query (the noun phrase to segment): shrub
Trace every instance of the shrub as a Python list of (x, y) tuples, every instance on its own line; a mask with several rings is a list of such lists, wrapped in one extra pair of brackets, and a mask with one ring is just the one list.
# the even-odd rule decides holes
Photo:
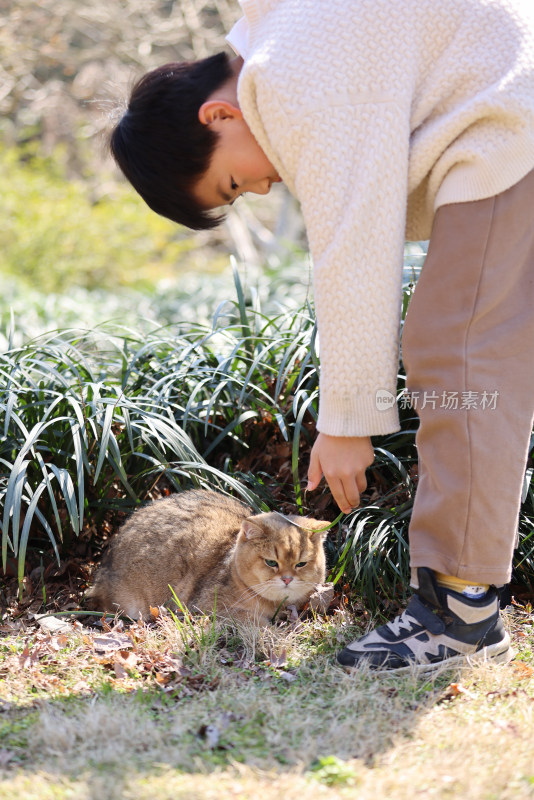
[[(258, 510), (302, 511), (333, 520), (338, 513), (326, 490), (310, 499), (303, 495), (300, 481), (313, 438), (318, 390), (314, 316), (309, 306), (265, 315), (257, 298), (248, 303), (236, 272), (237, 301), (219, 304), (210, 324), (192, 323), (138, 333), (102, 327), (87, 333), (62, 331), (10, 349), (0, 357), (0, 425), (4, 435), (0, 444), (0, 502), (2, 506), (2, 559), (4, 570), (8, 554), (18, 558), (19, 580), (23, 578), (27, 548), (44, 549), (47, 540), (58, 557), (69, 549), (72, 537), (97, 526), (104, 515), (131, 509), (151, 495), (159, 481), (177, 489), (200, 485), (238, 494)], [(333, 580), (346, 582), (370, 607), (405, 592), (408, 580), (407, 534), (416, 481), (415, 418), (409, 408), (401, 412), (402, 431), (375, 440), (377, 459), (370, 471), (366, 503), (343, 519), (327, 541)], [(515, 574), (524, 584), (534, 579), (534, 493), (530, 468), (525, 479)], [(405, 388), (402, 368), (399, 374), (399, 392)]]
[(262, 475), (234, 475), (234, 462), (252, 445), (255, 422), (277, 428), (283, 440), (297, 439), (293, 449), (295, 466), (303, 412), (317, 392), (313, 349), (314, 323), (308, 308), (267, 319), (258, 311), (248, 313), (239, 281), (239, 302), (219, 309), (211, 326), (190, 324), (177, 331), (159, 329), (146, 336), (116, 335), (104, 328), (85, 334), (67, 331), (28, 343), (1, 356), (2, 390), (0, 398), (0, 422), (4, 434), (0, 447), (0, 499), (3, 505), (2, 554), (4, 570), (8, 552), (18, 558), (19, 580), (23, 575), (27, 544), (41, 545), (45, 534), (57, 554), (84, 526), (96, 524), (107, 509), (133, 509), (163, 475), (173, 487), (204, 485), (237, 492), (258, 509), (268, 509)]
[[(26, 156), (19, 149), (0, 150), (0, 192), (2, 196), (3, 215), (0, 236), (1, 268), (3, 273), (14, 277), (29, 287), (38, 287), (42, 292), (67, 291), (73, 286), (114, 290), (118, 287), (152, 288), (158, 280), (172, 275), (181, 269), (194, 269), (200, 257), (195, 247), (195, 240), (189, 232), (154, 214), (149, 214), (141, 200), (127, 187), (115, 187), (112, 194), (93, 197), (81, 181), (67, 180), (57, 168), (58, 159), (47, 160)], [(223, 262), (213, 258), (211, 268), (221, 267)], [(202, 266), (205, 271), (207, 264), (202, 260)]]

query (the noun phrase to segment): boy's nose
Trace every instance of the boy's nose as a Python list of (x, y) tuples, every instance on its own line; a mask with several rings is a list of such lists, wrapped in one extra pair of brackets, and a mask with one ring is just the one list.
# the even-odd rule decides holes
[(271, 186), (272, 182), (269, 177), (261, 180), (254, 183), (248, 190), (253, 193), (261, 194), (263, 195), (269, 193)]

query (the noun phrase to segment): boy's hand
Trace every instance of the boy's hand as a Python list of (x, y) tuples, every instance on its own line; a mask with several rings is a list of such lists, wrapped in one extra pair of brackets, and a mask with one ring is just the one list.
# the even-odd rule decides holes
[(364, 491), (367, 485), (365, 470), (374, 462), (374, 452), (370, 437), (337, 437), (319, 433), (312, 449), (310, 459), (307, 490), (311, 491), (318, 487), (323, 473), (334, 498), (343, 513), (349, 513), (351, 509), (358, 506), (360, 501), (360, 493)]

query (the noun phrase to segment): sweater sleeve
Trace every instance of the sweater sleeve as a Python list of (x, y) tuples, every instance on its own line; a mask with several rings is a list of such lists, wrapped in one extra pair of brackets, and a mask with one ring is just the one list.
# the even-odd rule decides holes
[(408, 163), (409, 129), (407, 115), (395, 102), (391, 101), (336, 106), (306, 115), (306, 119), (292, 128), (290, 152), (297, 154), (290, 170), (295, 177), (295, 191), (301, 201), (314, 267), (314, 285), (319, 334), (321, 372), (318, 430), (331, 435), (356, 436), (385, 434), (399, 429), (398, 413), (395, 400), (399, 353), (399, 337)]

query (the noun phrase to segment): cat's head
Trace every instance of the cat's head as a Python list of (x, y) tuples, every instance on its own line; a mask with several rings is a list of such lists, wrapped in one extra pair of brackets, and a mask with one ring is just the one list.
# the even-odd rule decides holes
[(271, 601), (290, 604), (302, 602), (312, 593), (316, 584), (323, 583), (325, 578), (325, 558), (323, 544), (329, 522), (294, 516), (285, 517), (275, 511), (249, 517), (243, 521), (238, 537), (235, 554), (235, 563), (239, 578), (258, 594)]

